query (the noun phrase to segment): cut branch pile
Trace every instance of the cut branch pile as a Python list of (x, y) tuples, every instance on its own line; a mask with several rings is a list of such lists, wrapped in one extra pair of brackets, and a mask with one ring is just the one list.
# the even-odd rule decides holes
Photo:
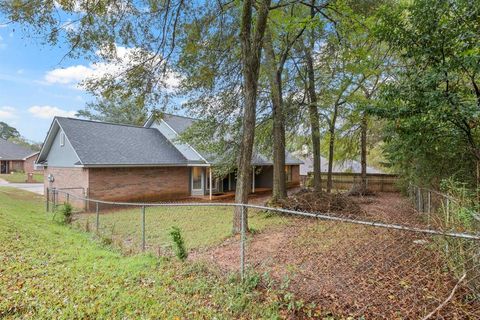
[(354, 200), (343, 194), (337, 193), (330, 193), (310, 191), (305, 189), (303, 189), (287, 198), (288, 199), (278, 201), (276, 205), (286, 209), (305, 212), (324, 213), (332, 213), (346, 217), (354, 218), (367, 216), (367, 214)]

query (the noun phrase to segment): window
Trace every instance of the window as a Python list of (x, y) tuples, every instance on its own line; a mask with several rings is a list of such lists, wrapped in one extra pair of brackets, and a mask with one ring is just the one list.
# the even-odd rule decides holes
[(62, 148), (65, 144), (65, 134), (62, 132), (61, 131), (60, 138), (60, 145)]
[(291, 182), (292, 180), (292, 167), (290, 166), (285, 166), (285, 170), (286, 182)]
[(192, 170), (192, 189), (195, 190), (202, 190), (202, 168), (198, 167), (193, 167)]

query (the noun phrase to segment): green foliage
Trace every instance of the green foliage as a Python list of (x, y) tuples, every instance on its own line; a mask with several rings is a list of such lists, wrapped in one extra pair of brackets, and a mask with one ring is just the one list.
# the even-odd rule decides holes
[(62, 219), (64, 223), (69, 224), (72, 222), (73, 208), (71, 204), (69, 203), (64, 203), (61, 208), (60, 210), (61, 216), (62, 214)]
[[(25, 183), (27, 179), (27, 174), (22, 172), (13, 172), (15, 173), (6, 174), (2, 174), (1, 173), (0, 178), (7, 181), (11, 183)], [(40, 173), (34, 173), (33, 178), (35, 182), (39, 183), (43, 183), (44, 176)]]
[(175, 254), (180, 261), (184, 261), (188, 258), (188, 253), (186, 248), (184, 239), (181, 233), (181, 229), (175, 226), (174, 226), (170, 232), (171, 233), (169, 233), (171, 237), (173, 242), (173, 246)]
[[(185, 246), (189, 249), (204, 249), (221, 243), (231, 236), (231, 226), (232, 208), (228, 207), (178, 207), (174, 208), (160, 207), (156, 208), (154, 215), (146, 214), (146, 226), (148, 231), (146, 235), (146, 242), (151, 246), (156, 248), (171, 247), (171, 238), (169, 234), (172, 226), (178, 226), (183, 232)], [(115, 235), (120, 239), (130, 238), (134, 248), (140, 248), (141, 230), (141, 225), (138, 219), (138, 209), (124, 208), (124, 210), (117, 210), (115, 214), (101, 214), (101, 230), (115, 230)], [(260, 232), (273, 225), (282, 225), (289, 222), (278, 215), (270, 217), (265, 213), (257, 211), (249, 212), (249, 226)], [(74, 225), (83, 231), (87, 220), (93, 226), (96, 222), (95, 212), (82, 214), (76, 217)]]
[(3, 122), (0, 121), (0, 138), (7, 140), (11, 138), (19, 138), (20, 136), (20, 134), (17, 129), (8, 125), (7, 123)]
[(9, 141), (22, 146), (26, 148), (30, 149), (33, 151), (40, 151), (42, 144), (40, 143), (29, 140), (21, 136), (17, 137), (12, 137), (8, 139)]
[(0, 138), (30, 149), (33, 151), (39, 151), (41, 148), (41, 144), (29, 140), (21, 136), (17, 129), (13, 127), (8, 125), (7, 123), (3, 122), (0, 121)]
[(114, 97), (106, 98), (93, 102), (88, 103), (84, 109), (77, 112), (76, 116), (96, 120), (116, 123), (137, 125), (141, 126), (145, 123), (149, 115), (149, 111), (142, 102), (131, 98), (124, 99), (116, 96)]
[(125, 256), (92, 240), (91, 235), (54, 223), (45, 217), (42, 197), (27, 192), (1, 187), (0, 201), (0, 256), (9, 258), (2, 260), (2, 280), (0, 284), (0, 318), (70, 319), (75, 318), (89, 319), (126, 318), (159, 318), (172, 319), (176, 317), (185, 318), (226, 319), (230, 318), (273, 319), (279, 318), (280, 310), (275, 301), (275, 293), (257, 290), (245, 291), (239, 282), (226, 282), (225, 278), (212, 271), (211, 266), (198, 267), (188, 263), (182, 264), (166, 259), (158, 259), (150, 255)]
[(420, 0), (402, 2), (398, 5), (387, 5), (379, 11), (379, 22), (376, 28), (376, 34), (380, 40), (387, 42), (395, 53), (398, 67), (392, 71), (395, 75), (383, 91), (383, 103), (374, 113), (389, 120), (386, 149), (389, 159), (405, 177), (416, 180), (428, 185), (438, 186), (442, 179), (452, 177), (456, 180), (467, 182), (471, 188), (474, 184), (475, 161), (479, 160), (479, 152), (480, 132), (478, 128), (478, 118), (480, 114), (480, 93), (476, 75), (480, 71), (479, 58), (480, 37), (478, 37), (480, 9), (480, 2), (464, 0), (450, 1), (437, 1)]
[(479, 229), (475, 230), (475, 217), (480, 218), (479, 212), (480, 210), (480, 205), (477, 200), (477, 193), (473, 190), (469, 188), (467, 183), (462, 183), (451, 178), (440, 181), (440, 190), (448, 195), (451, 199), (449, 202), (450, 222), (456, 227), (469, 230), (475, 232)]

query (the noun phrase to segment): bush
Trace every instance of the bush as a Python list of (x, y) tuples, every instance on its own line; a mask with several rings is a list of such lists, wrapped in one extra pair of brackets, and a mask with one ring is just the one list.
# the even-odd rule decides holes
[(188, 255), (180, 228), (174, 226), (170, 232), (171, 233), (169, 233), (172, 238), (174, 246), (174, 250), (175, 254), (180, 260), (185, 261)]
[(64, 203), (60, 211), (62, 215), (63, 221), (65, 223), (70, 224), (72, 220), (73, 210), (73, 209), (72, 205), (68, 203)]

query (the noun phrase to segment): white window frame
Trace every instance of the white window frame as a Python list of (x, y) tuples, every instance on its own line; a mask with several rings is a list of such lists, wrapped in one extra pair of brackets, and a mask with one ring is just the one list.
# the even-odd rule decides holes
[[(191, 191), (192, 195), (203, 195), (205, 182), (204, 172), (203, 168), (199, 167), (192, 167), (191, 176), (191, 182), (190, 180), (191, 186)], [(195, 189), (194, 186), (193, 181), (194, 179), (193, 174), (194, 168), (198, 168), (200, 170), (201, 174), (201, 188), (199, 189)]]
[(64, 132), (61, 132), (60, 135), (60, 145), (62, 148), (65, 144), (65, 136)]

